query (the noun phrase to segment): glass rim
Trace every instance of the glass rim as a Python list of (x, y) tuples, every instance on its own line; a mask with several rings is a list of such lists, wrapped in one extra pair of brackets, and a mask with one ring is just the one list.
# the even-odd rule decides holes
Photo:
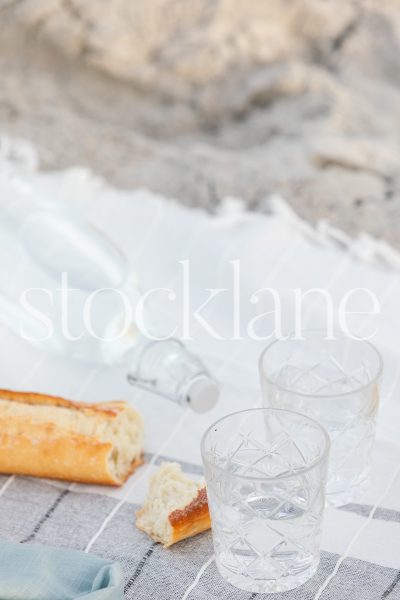
[[(353, 390), (339, 393), (310, 393), (298, 391), (284, 386), (278, 383), (265, 373), (263, 366), (264, 359), (268, 351), (275, 345), (289, 341), (307, 341), (305, 340), (295, 340), (293, 332), (289, 334), (287, 338), (283, 339), (276, 339), (269, 343), (263, 350), (260, 355), (258, 363), (260, 376), (280, 390), (284, 392), (303, 397), (309, 398), (313, 397), (320, 398), (330, 398), (350, 396), (363, 391), (378, 381), (382, 375), (383, 369), (383, 360), (381, 354), (374, 344), (361, 338), (353, 338), (339, 331), (335, 330), (332, 332), (335, 337), (328, 341), (335, 341), (336, 337), (353, 341), (357, 343), (361, 343), (368, 347), (376, 356), (378, 364), (377, 371), (368, 383), (363, 384)], [(302, 331), (302, 335), (313, 334), (322, 334), (325, 330), (313, 329)]]
[[(203, 463), (207, 463), (211, 468), (237, 479), (252, 481), (265, 482), (283, 481), (295, 477), (302, 475), (312, 470), (325, 460), (329, 458), (329, 453), (331, 445), (330, 437), (326, 429), (316, 420), (306, 415), (291, 410), (268, 407), (253, 407), (255, 408), (246, 409), (230, 413), (218, 419), (208, 427), (201, 438), (200, 447)], [(294, 415), (314, 424), (321, 433), (324, 444), (323, 452), (307, 466), (299, 468), (295, 473), (285, 474), (269, 477), (253, 476), (243, 475), (236, 473), (232, 473), (220, 466), (212, 463), (205, 458), (205, 442), (208, 435), (213, 428), (220, 423), (234, 416), (246, 413), (256, 413), (254, 412), (284, 413)]]

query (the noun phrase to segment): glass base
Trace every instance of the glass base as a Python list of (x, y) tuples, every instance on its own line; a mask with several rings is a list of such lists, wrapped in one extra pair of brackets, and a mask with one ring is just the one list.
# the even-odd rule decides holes
[(331, 506), (337, 507), (356, 502), (367, 492), (370, 486), (370, 482), (369, 479), (365, 479), (365, 480), (357, 484), (352, 486), (345, 489), (334, 489), (328, 484), (326, 495), (326, 503)]
[(256, 578), (233, 572), (222, 565), (217, 558), (216, 562), (218, 570), (222, 577), (233, 586), (242, 590), (253, 593), (276, 593), (285, 592), (297, 588), (305, 583), (314, 576), (319, 564), (319, 557), (306, 569), (300, 573), (274, 579), (271, 578), (267, 579)]

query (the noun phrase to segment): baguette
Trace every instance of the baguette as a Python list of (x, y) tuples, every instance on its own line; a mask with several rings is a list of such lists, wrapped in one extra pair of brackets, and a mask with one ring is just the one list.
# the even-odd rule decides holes
[(181, 471), (180, 465), (176, 463), (163, 463), (158, 472), (151, 478), (148, 496), (143, 507), (136, 512), (136, 527), (145, 532), (154, 540), (168, 547), (175, 543), (209, 529), (211, 525), (207, 499), (206, 488), (185, 476)]
[(138, 413), (125, 402), (118, 401), (90, 404), (74, 402), (61, 398), (41, 394), (0, 390), (0, 473), (25, 475), (104, 485), (120, 486), (142, 462), (143, 434), (142, 422)]

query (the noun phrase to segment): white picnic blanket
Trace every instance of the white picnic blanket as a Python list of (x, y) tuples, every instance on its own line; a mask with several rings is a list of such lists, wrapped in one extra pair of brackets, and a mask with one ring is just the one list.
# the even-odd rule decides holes
[[(351, 309), (364, 313), (349, 317), (352, 330), (363, 335), (374, 333), (372, 340), (383, 355), (385, 368), (381, 388), (382, 402), (372, 469), (372, 486), (359, 502), (339, 508), (328, 508), (325, 515), (321, 565), (316, 576), (305, 586), (276, 598), (305, 599), (375, 600), (400, 598), (400, 276), (400, 256), (391, 248), (364, 235), (353, 240), (323, 222), (314, 228), (297, 218), (280, 197), (271, 199), (272, 215), (247, 213), (238, 199), (226, 199), (219, 214), (212, 216), (201, 210), (186, 209), (177, 203), (145, 190), (124, 191), (113, 189), (83, 167), (62, 172), (39, 172), (32, 147), (3, 138), (0, 148), (0, 212), (20, 194), (31, 194), (68, 206), (109, 235), (133, 264), (143, 289), (163, 287), (182, 293), (182, 261), (190, 260), (191, 302), (198, 307), (208, 296), (207, 288), (232, 289), (233, 261), (240, 261), (240, 312), (242, 324), (254, 317), (257, 306), (249, 299), (258, 288), (275, 288), (282, 300), (284, 329), (289, 332), (293, 324), (293, 289), (324, 288), (330, 292), (337, 308), (345, 293), (354, 288), (367, 288), (380, 300), (380, 314), (371, 314), (371, 298), (362, 292), (353, 296)], [(213, 561), (210, 535), (201, 536), (167, 551), (154, 544), (134, 527), (134, 506), (143, 501), (149, 477), (164, 458), (176, 460), (194, 477), (202, 477), (199, 440), (207, 425), (228, 412), (260, 404), (257, 359), (266, 342), (231, 333), (234, 309), (230, 292), (219, 294), (201, 313), (223, 339), (217, 339), (198, 322), (193, 324), (189, 348), (199, 354), (222, 386), (221, 400), (211, 412), (201, 416), (127, 384), (124, 368), (78, 363), (49, 355), (33, 347), (3, 326), (0, 330), (0, 387), (51, 393), (90, 402), (120, 398), (130, 400), (144, 416), (146, 435), (146, 464), (119, 490), (17, 477), (0, 477), (0, 536), (6, 540), (36, 542), (85, 549), (120, 560), (126, 574), (126, 598), (243, 599), (250, 595), (232, 588), (219, 577)], [(321, 325), (326, 317), (322, 295), (309, 293), (304, 305), (304, 323), (311, 327)], [(11, 259), (2, 261), (1, 278), (8, 283), (17, 270), (29, 268), (29, 263)], [(163, 319), (166, 324), (180, 322), (180, 302), (164, 302)]]

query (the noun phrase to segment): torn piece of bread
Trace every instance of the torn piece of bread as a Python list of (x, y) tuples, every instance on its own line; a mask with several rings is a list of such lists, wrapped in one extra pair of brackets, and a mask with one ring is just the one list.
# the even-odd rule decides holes
[(151, 478), (148, 495), (145, 504), (136, 513), (136, 526), (141, 530), (147, 533), (151, 538), (167, 547), (179, 541), (209, 529), (211, 525), (205, 486), (198, 483), (185, 476), (181, 471), (180, 465), (176, 463), (162, 463), (157, 473)]
[(126, 402), (118, 401), (90, 404), (74, 402), (57, 397), (40, 394), (0, 390), (0, 473), (27, 475), (96, 484), (111, 485), (121, 485), (142, 461), (143, 445), (143, 426), (139, 414)]

